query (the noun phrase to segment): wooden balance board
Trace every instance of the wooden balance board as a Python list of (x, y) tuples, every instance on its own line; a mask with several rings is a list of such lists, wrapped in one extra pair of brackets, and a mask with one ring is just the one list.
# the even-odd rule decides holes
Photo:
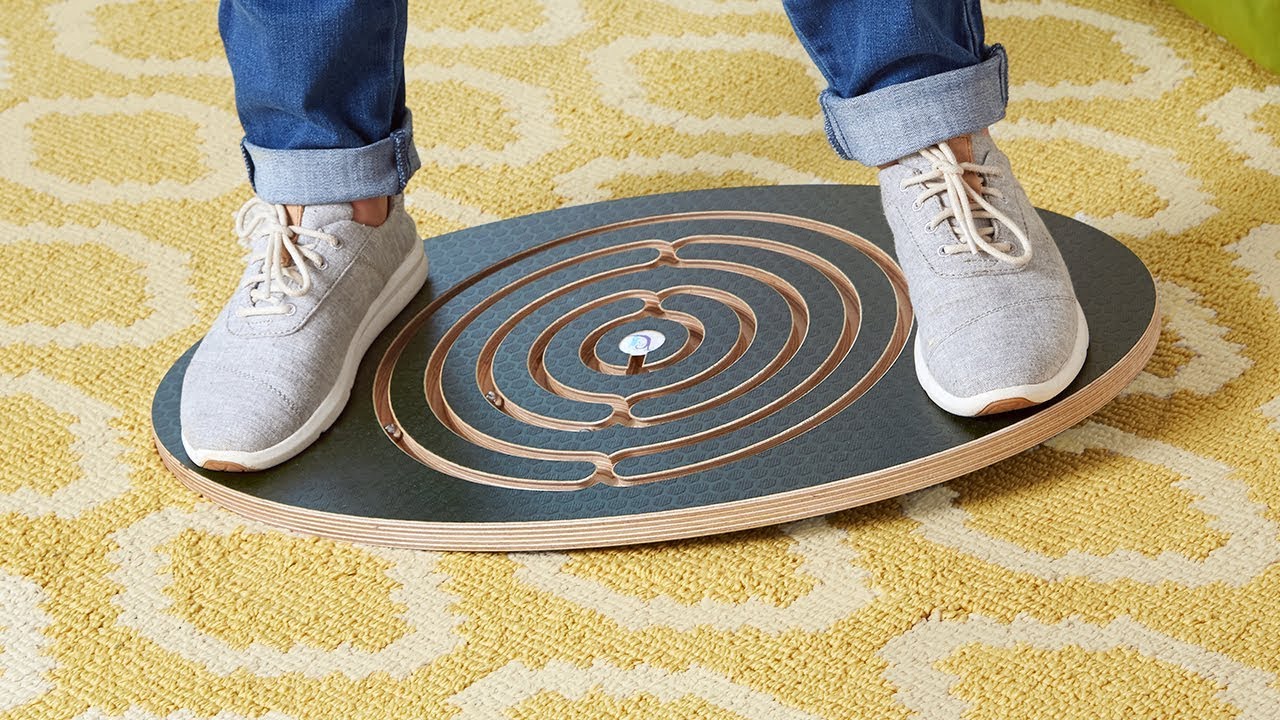
[(801, 519), (888, 498), (959, 476), (1036, 445), (1098, 410), (1137, 375), (1154, 349), (1160, 329), (1154, 283), (1141, 261), (1112, 237), (1072, 219), (1041, 211), (1070, 268), (1092, 338), (1080, 377), (1056, 399), (1036, 408), (978, 418), (957, 418), (934, 406), (917, 383), (910, 348), (913, 314), (874, 186), (812, 186), (719, 189), (642, 197), (561, 209), (472, 228), (426, 241), (431, 276), (425, 289), (370, 347), (344, 413), (310, 449), (278, 467), (255, 473), (225, 473), (196, 468), (182, 449), (178, 408), (189, 349), (164, 376), (152, 404), (156, 444), (165, 463), (185, 485), (227, 509), (278, 526), (326, 537), (410, 548), (497, 551), (607, 546), (700, 536)]

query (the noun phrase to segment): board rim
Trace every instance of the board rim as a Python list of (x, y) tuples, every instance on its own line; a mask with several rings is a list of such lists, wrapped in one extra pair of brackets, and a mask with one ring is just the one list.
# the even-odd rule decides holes
[(506, 522), (447, 522), (375, 518), (302, 508), (261, 498), (221, 485), (191, 470), (169, 453), (152, 426), (152, 439), (164, 465), (188, 488), (217, 505), (249, 519), (280, 528), (331, 539), (406, 549), (498, 552), (557, 550), (622, 546), (685, 539), (753, 529), (846, 510), (936, 485), (988, 466), (1039, 444), (1090, 416), (1113, 399), (1139, 375), (1154, 351), (1162, 329), (1158, 295), (1145, 331), (1119, 361), (1087, 385), (1022, 420), (962, 444), (900, 464), (806, 488), (703, 506), (608, 517)]

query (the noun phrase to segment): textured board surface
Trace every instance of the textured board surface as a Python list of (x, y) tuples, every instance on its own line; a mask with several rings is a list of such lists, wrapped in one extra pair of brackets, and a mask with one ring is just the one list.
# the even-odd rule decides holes
[[(1088, 358), (1079, 377), (1059, 398), (1039, 408), (978, 419), (955, 418), (932, 405), (916, 382), (910, 351), (911, 312), (875, 187), (791, 186), (698, 191), (578, 206), (477, 227), (426, 241), (432, 271), (427, 287), (375, 343), (363, 362), (348, 409), (311, 449), (279, 467), (258, 473), (218, 473), (193, 467), (181, 448), (177, 408), (188, 351), (158, 387), (152, 416), (161, 453), (184, 482), (233, 510), (307, 532), (415, 547), (502, 548), (592, 546), (687, 536), (784, 521), (868, 502), (952, 478), (1032, 445), (1086, 416), (1120, 390), (1149, 357), (1158, 327), (1154, 285), (1142, 262), (1115, 240), (1075, 220), (1043, 212), (1069, 266), (1092, 333)], [(637, 374), (627, 374), (620, 339), (641, 330), (657, 330), (668, 338)]]

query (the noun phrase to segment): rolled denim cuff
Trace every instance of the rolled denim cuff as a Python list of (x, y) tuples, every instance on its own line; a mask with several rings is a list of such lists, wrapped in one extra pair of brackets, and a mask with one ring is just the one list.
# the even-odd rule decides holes
[(850, 98), (841, 98), (826, 90), (820, 97), (830, 142), (841, 156), (871, 166), (889, 163), (944, 140), (984, 129), (1004, 117), (1008, 97), (1007, 58), (1001, 45), (988, 47), (987, 58), (978, 64), (891, 86)]
[(411, 114), (406, 109), (403, 124), (384, 139), (359, 148), (284, 150), (262, 148), (243, 139), (241, 146), (251, 185), (261, 199), (271, 203), (309, 205), (334, 203), (399, 194), (421, 165), (413, 140)]

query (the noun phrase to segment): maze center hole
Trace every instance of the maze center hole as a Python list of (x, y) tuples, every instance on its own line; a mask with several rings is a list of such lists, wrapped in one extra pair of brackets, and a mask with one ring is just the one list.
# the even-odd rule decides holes
[(639, 318), (629, 315), (613, 319), (592, 331), (583, 339), (579, 352), (579, 360), (591, 370), (609, 375), (633, 374), (628, 370), (631, 357), (620, 348), (626, 338), (648, 332), (656, 332), (665, 338), (661, 346), (643, 356), (642, 372), (652, 372), (671, 367), (693, 354), (701, 345), (708, 330), (698, 318), (684, 313), (657, 313), (646, 307)]

